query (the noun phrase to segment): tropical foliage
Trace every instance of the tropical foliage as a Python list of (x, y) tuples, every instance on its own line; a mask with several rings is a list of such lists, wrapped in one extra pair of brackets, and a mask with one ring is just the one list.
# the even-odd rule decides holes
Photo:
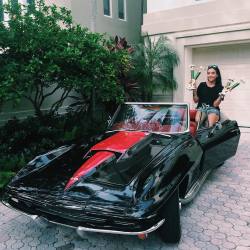
[(171, 45), (169, 41), (165, 36), (161, 36), (157, 39), (151, 39), (149, 35), (146, 35), (141, 43), (136, 46), (133, 55), (133, 61), (134, 67), (131, 73), (132, 78), (136, 79), (140, 85), (142, 94), (142, 100), (147, 101), (151, 101), (153, 95), (153, 91), (157, 88), (160, 88), (164, 92), (169, 90), (173, 90), (177, 88), (177, 84), (173, 73), (174, 67), (178, 65), (179, 59), (176, 51)]
[(60, 91), (59, 99), (55, 100), (50, 109), (50, 113), (55, 113), (63, 103), (71, 94), (73, 90), (77, 92), (84, 101), (88, 103), (88, 107), (94, 106), (98, 102), (104, 102), (112, 99), (118, 102), (123, 101), (123, 90), (117, 82), (117, 77), (119, 73), (119, 65), (125, 64), (122, 60), (125, 58), (118, 53), (111, 53), (107, 48), (106, 44), (108, 43), (101, 34), (89, 32), (86, 28), (73, 24), (71, 12), (64, 8), (59, 8), (54, 5), (50, 6), (46, 6), (43, 0), (37, 0), (36, 4), (28, 7), (9, 4), (5, 6), (5, 11), (9, 16), (8, 24), (0, 22), (0, 46), (1, 50), (0, 63), (0, 100), (5, 101), (9, 100), (16, 103), (23, 97), (32, 103), (38, 117), (43, 117), (42, 108), (46, 100), (57, 91)]
[(91, 138), (104, 130), (107, 124), (107, 117), (105, 114), (93, 123), (89, 118), (87, 114), (85, 114), (74, 112), (68, 112), (67, 114), (61, 115), (44, 115), (44, 119), (42, 121), (37, 117), (28, 117), (23, 120), (13, 119), (8, 121), (4, 126), (0, 127), (0, 187), (10, 179), (19, 169), (23, 167), (36, 156), (63, 145), (75, 143), (85, 143), (89, 142)]

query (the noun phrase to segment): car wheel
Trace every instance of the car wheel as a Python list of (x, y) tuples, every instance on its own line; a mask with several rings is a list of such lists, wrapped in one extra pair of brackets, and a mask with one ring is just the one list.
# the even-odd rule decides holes
[(164, 224), (159, 228), (159, 234), (162, 240), (167, 243), (178, 243), (181, 237), (180, 215), (179, 200), (179, 190), (177, 189), (169, 199), (162, 209), (162, 215), (165, 220)]

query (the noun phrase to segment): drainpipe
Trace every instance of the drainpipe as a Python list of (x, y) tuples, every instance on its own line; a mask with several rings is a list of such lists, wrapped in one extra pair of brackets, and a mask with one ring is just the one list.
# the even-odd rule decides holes
[(146, 14), (147, 10), (147, 0), (141, 0), (141, 25), (143, 25), (143, 18), (144, 10)]
[(90, 29), (92, 32), (96, 32), (96, 25), (97, 9), (97, 0), (91, 0), (91, 12), (90, 25)]

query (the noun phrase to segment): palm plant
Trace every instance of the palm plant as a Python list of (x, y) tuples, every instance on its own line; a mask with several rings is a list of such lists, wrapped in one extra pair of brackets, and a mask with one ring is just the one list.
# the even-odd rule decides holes
[(149, 35), (146, 35), (143, 41), (136, 46), (133, 55), (133, 61), (134, 67), (131, 73), (133, 78), (135, 78), (140, 85), (142, 94), (142, 101), (152, 101), (153, 93), (156, 88), (160, 88), (164, 92), (171, 90), (177, 89), (177, 83), (174, 76), (173, 71), (179, 62), (179, 58), (176, 51), (170, 44), (168, 38), (160, 36), (158, 40), (154, 40), (150, 39)]

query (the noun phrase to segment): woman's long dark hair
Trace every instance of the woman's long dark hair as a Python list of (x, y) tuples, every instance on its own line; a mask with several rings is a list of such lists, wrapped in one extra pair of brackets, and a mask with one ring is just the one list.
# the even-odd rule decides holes
[(207, 69), (207, 70), (211, 69), (211, 68), (215, 70), (217, 75), (216, 82), (216, 86), (218, 86), (218, 87), (222, 86), (222, 80), (220, 71), (218, 66), (216, 65), (209, 65)]

